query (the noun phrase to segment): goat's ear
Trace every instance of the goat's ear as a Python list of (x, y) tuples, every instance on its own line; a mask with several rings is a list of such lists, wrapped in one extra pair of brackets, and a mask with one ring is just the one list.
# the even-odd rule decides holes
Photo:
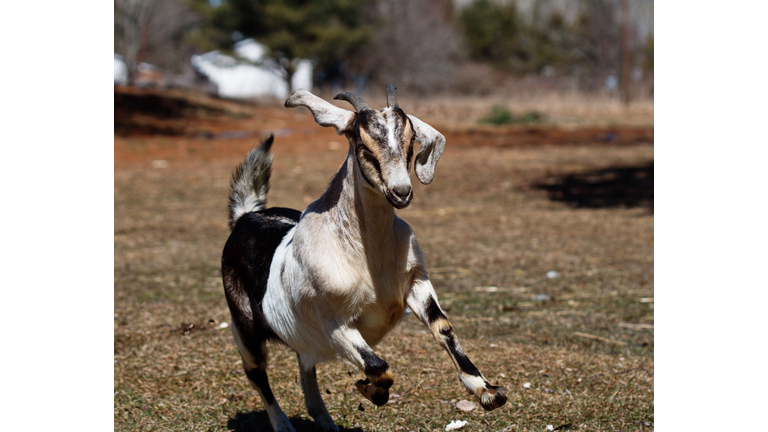
[(326, 101), (312, 94), (308, 91), (304, 89), (297, 89), (285, 102), (285, 107), (290, 108), (301, 106), (307, 107), (312, 113), (316, 122), (322, 126), (333, 126), (339, 135), (351, 131), (357, 113), (337, 107)]
[(416, 138), (420, 144), (420, 150), (415, 158), (415, 172), (417, 177), (421, 183), (426, 184), (431, 183), (433, 179), (435, 166), (442, 154), (446, 141), (444, 136), (432, 127), (412, 115), (408, 115), (413, 125), (416, 134)]

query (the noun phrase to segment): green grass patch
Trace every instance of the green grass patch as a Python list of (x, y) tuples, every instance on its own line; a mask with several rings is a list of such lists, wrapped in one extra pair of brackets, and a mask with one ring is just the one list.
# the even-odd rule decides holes
[(478, 120), (480, 124), (504, 125), (515, 124), (535, 124), (544, 121), (544, 114), (534, 110), (530, 110), (519, 116), (515, 116), (508, 108), (501, 105), (494, 105), (491, 109), (491, 114)]

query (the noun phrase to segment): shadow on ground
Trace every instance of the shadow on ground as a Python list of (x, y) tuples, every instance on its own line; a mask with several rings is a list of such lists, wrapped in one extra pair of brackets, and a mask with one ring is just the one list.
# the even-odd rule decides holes
[[(175, 124), (170, 124), (161, 120), (177, 120), (192, 119), (202, 117), (218, 117), (230, 114), (226, 110), (189, 100), (184, 98), (136, 91), (132, 93), (120, 92), (116, 90), (114, 94), (115, 122), (115, 134), (126, 136), (134, 134), (173, 136), (180, 136), (185, 134), (184, 129)], [(156, 119), (152, 122), (140, 121), (140, 117)]]
[(565, 202), (577, 208), (597, 208), (620, 207), (630, 208), (639, 207), (646, 207), (653, 213), (654, 191), (654, 161), (638, 166), (618, 166), (580, 173), (555, 176), (550, 176), (529, 185), (533, 189), (538, 189), (547, 191), (549, 199), (553, 201)]
[[(244, 413), (238, 413), (235, 417), (230, 419), (227, 425), (229, 430), (236, 432), (250, 432), (271, 431), (272, 429), (267, 412), (264, 410)], [(313, 421), (298, 417), (294, 417), (289, 420), (297, 432), (316, 432), (320, 430)], [(349, 428), (339, 427), (341, 432), (364, 432), (359, 428)]]

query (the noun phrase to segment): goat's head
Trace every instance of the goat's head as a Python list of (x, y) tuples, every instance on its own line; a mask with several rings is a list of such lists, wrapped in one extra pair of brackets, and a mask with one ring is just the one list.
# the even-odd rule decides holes
[(387, 90), (387, 107), (377, 111), (373, 109), (360, 97), (351, 93), (342, 93), (333, 98), (347, 101), (355, 108), (355, 112), (339, 108), (301, 89), (293, 93), (285, 103), (286, 107), (304, 106), (310, 109), (317, 123), (323, 126), (334, 126), (339, 134), (344, 134), (350, 142), (350, 150), (353, 154), (364, 180), (365, 186), (383, 195), (395, 208), (403, 208), (409, 205), (413, 195), (409, 174), (413, 153), (414, 142), (420, 142), (420, 149), (415, 158), (415, 170), (417, 178), (424, 184), (430, 184), (434, 175), (434, 168), (444, 149), (445, 138), (432, 127), (412, 116), (406, 115), (398, 105), (395, 95), (395, 85), (390, 85)]

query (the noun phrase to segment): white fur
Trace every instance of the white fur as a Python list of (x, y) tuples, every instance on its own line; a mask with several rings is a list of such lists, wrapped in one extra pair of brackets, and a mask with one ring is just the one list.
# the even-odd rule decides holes
[(416, 157), (415, 171), (418, 179), (424, 184), (429, 184), (433, 179), (435, 166), (442, 154), (445, 144), (445, 138), (441, 133), (412, 115), (408, 115), (414, 127), (416, 134), (416, 139), (421, 143), (421, 149)]
[(290, 108), (300, 106), (304, 106), (310, 109), (317, 123), (322, 126), (330, 126), (334, 127), (339, 135), (349, 130), (348, 127), (356, 114), (353, 112), (335, 106), (323, 100), (304, 89), (298, 89), (285, 101), (285, 106)]
[[(381, 191), (369, 187), (363, 178), (350, 133), (350, 149), (346, 160), (324, 194), (303, 212), (297, 225), (287, 233), (274, 253), (262, 306), (266, 321), (278, 337), (298, 353), (307, 405), (313, 416), (324, 428), (333, 424), (319, 394), (312, 385), (309, 373), (315, 364), (338, 357), (363, 370), (366, 366), (359, 350), (370, 351), (402, 318), (406, 303), (425, 324), (429, 325), (425, 305), (436, 295), (427, 275), (423, 258), (411, 228), (395, 215), (393, 207)], [(305, 106), (311, 110), (318, 125), (335, 127), (339, 134), (349, 132), (354, 123), (355, 113), (338, 108), (304, 90), (297, 90), (286, 102), (286, 107)], [(445, 138), (430, 126), (411, 116), (421, 148), (416, 158), (416, 174), (424, 184), (432, 181), (435, 165), (444, 147)], [(410, 183), (404, 160), (383, 162), (387, 186)], [(485, 386), (481, 377), (466, 377), (459, 371), (464, 386), (478, 398)], [(286, 428), (283, 412), (269, 412), (274, 428)], [(387, 145), (397, 145), (393, 128), (390, 124)], [(440, 333), (431, 328), (434, 337), (440, 341)], [(239, 336), (233, 327), (239, 345)]]

